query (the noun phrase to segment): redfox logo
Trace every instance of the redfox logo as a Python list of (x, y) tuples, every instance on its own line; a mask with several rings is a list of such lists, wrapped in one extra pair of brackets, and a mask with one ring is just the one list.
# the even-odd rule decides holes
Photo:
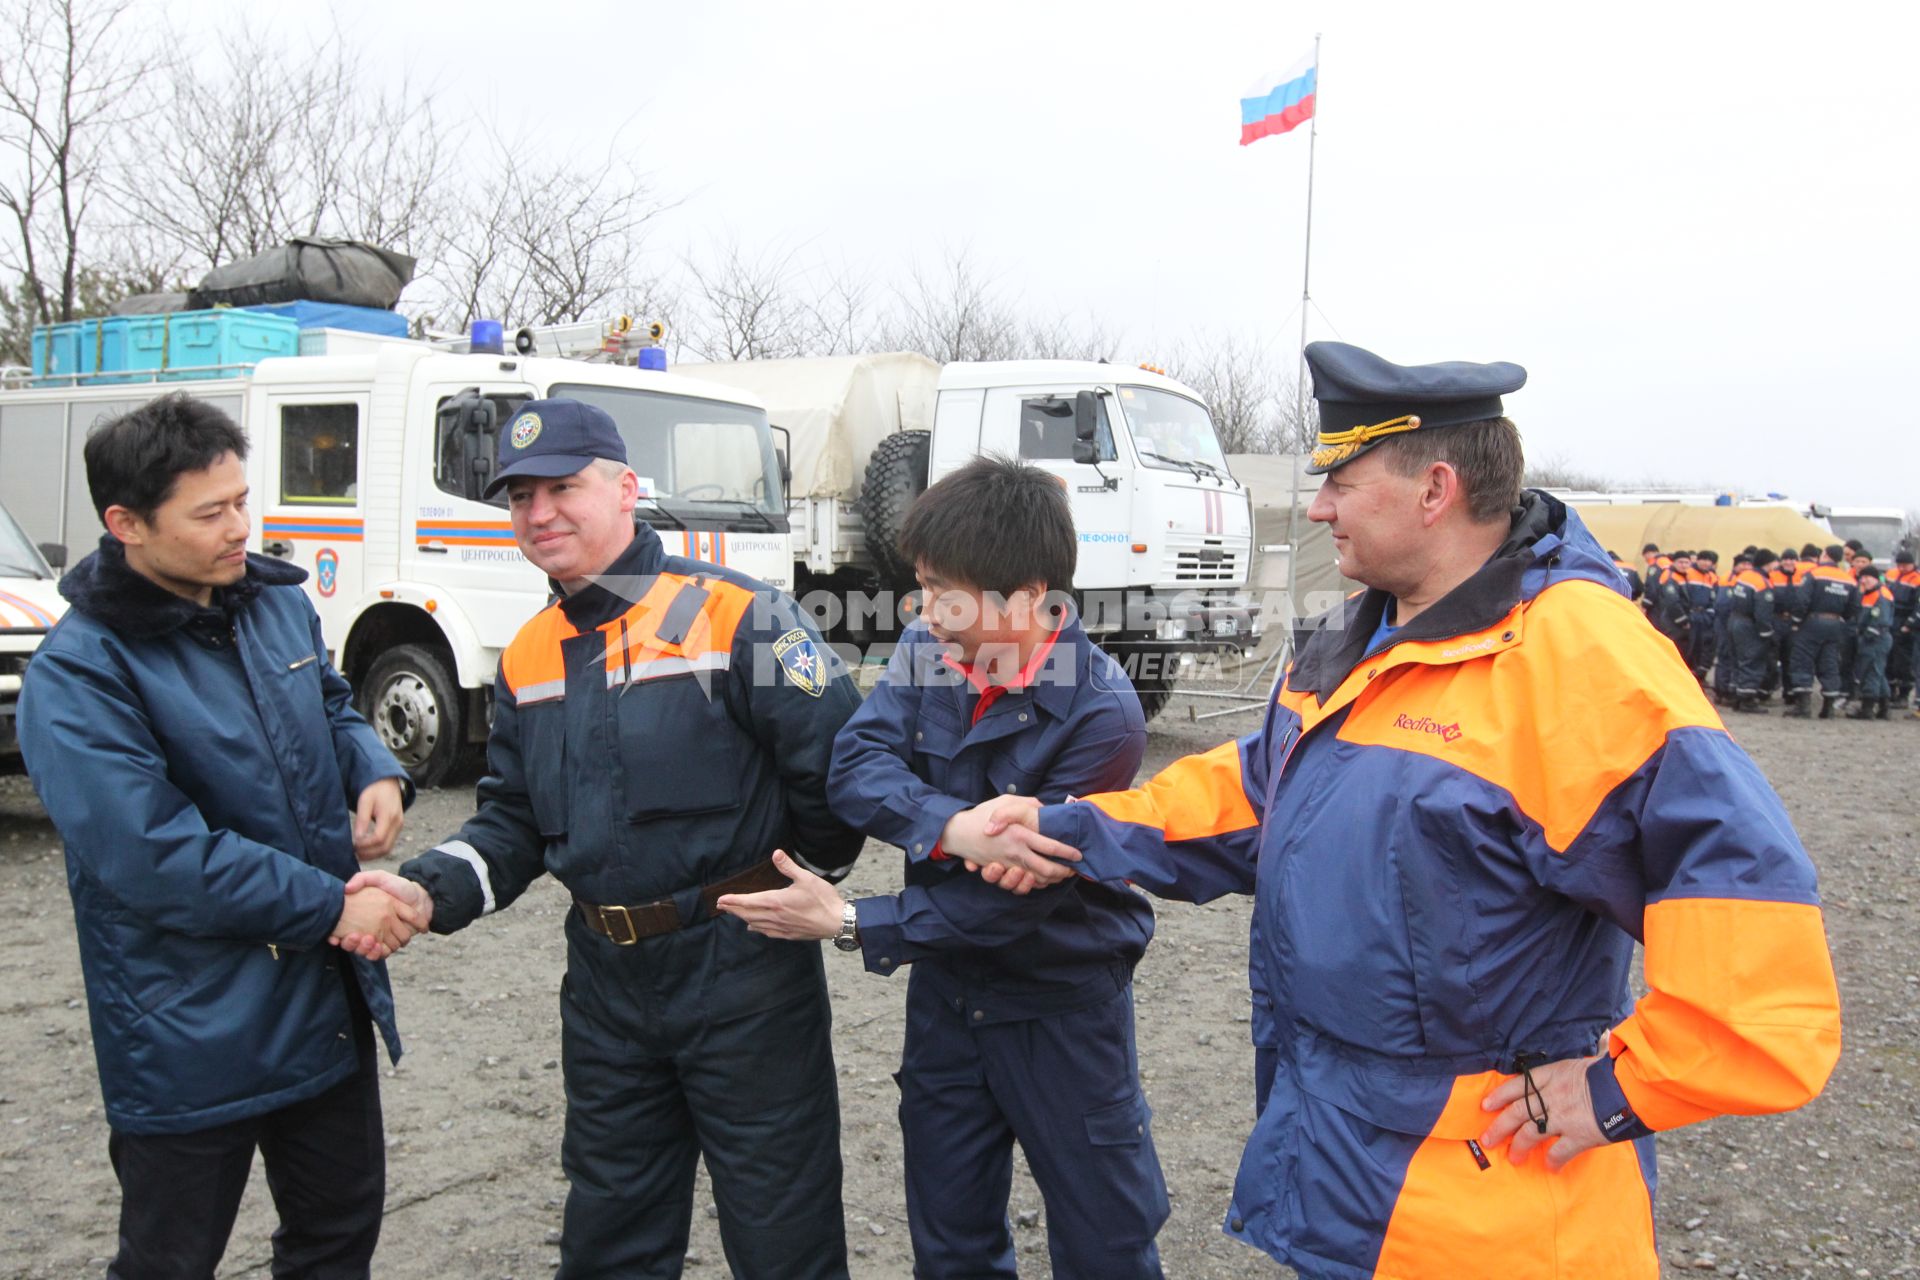
[(1440, 737), (1443, 742), (1451, 744), (1462, 736), (1463, 732), (1457, 722), (1446, 724), (1438, 722), (1427, 716), (1415, 718), (1402, 713), (1396, 716), (1394, 727), (1408, 731), (1430, 733)]

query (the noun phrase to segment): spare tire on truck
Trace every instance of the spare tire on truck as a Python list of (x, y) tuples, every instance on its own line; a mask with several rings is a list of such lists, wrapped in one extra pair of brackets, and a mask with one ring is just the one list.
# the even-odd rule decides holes
[(914, 585), (914, 567), (898, 550), (897, 541), (910, 506), (928, 487), (930, 433), (926, 431), (900, 431), (885, 437), (874, 450), (866, 467), (860, 505), (865, 524), (868, 550), (892, 587), (902, 591)]

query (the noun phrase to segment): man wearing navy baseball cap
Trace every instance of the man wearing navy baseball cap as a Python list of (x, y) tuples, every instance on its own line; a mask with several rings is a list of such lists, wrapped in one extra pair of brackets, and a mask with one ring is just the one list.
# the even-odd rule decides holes
[(497, 470), (482, 492), (489, 499), (516, 477), (554, 478), (574, 475), (598, 461), (607, 461), (625, 467), (628, 457), (625, 444), (612, 417), (599, 407), (566, 397), (526, 402), (500, 433), (497, 442)]
[(853, 864), (863, 837), (832, 817), (824, 791), (834, 737), (859, 703), (853, 684), (792, 598), (727, 568), (667, 555), (653, 529), (634, 515), (640, 488), (615, 421), (601, 408), (569, 398), (526, 403), (500, 430), (490, 495), (504, 489), (519, 549), (550, 577), (557, 599), (525, 625), (501, 656), (479, 808), (457, 835), (376, 882), (397, 895), (431, 897), (431, 931), (446, 934), (510, 903), (546, 871), (573, 893), (562, 1004), (566, 1122), (561, 1159), (570, 1184), (562, 1232), (560, 1278), (680, 1274), (688, 1241), (695, 1165), (703, 1155), (712, 1178), (722, 1240), (733, 1275), (772, 1280), (846, 1277), (838, 1107), (827, 995), (819, 943), (761, 939), (713, 909), (719, 896), (785, 886), (769, 855), (778, 849), (834, 880)]

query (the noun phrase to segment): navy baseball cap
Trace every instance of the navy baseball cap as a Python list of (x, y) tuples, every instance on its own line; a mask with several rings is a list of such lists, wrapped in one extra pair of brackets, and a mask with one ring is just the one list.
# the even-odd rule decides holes
[(626, 464), (627, 450), (612, 417), (600, 408), (575, 399), (555, 398), (527, 402), (497, 434), (497, 471), (482, 493), (489, 499), (511, 479), (521, 476), (551, 478), (575, 474), (600, 458)]
[(1323, 475), (1368, 452), (1384, 438), (1409, 431), (1458, 425), (1503, 416), (1502, 395), (1516, 391), (1526, 383), (1526, 370), (1517, 364), (1502, 362), (1483, 364), (1454, 361), (1415, 366), (1400, 366), (1351, 344), (1321, 341), (1308, 344), (1304, 351), (1319, 408), (1319, 439), (1306, 473)]

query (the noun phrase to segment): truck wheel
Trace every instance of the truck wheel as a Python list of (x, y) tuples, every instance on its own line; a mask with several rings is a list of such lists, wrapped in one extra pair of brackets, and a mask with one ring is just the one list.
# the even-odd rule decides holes
[(463, 704), (458, 686), (450, 672), (447, 655), (430, 647), (409, 644), (396, 647), (377, 658), (357, 690), (356, 706), (421, 789), (437, 786), (451, 774), (464, 756)]
[(905, 561), (897, 549), (897, 540), (910, 506), (928, 486), (930, 435), (927, 431), (900, 431), (886, 437), (875, 447), (867, 465), (860, 502), (865, 521), (867, 545), (875, 561), (896, 588), (907, 589), (914, 581), (914, 565)]
[(1165, 709), (1172, 695), (1171, 681), (1163, 679), (1134, 681), (1134, 686), (1140, 702), (1145, 720), (1151, 721)]
[(1171, 698), (1179, 661), (1178, 651), (1158, 648), (1140, 648), (1128, 655), (1131, 660), (1122, 662), (1137, 692), (1145, 720), (1151, 721), (1164, 710)]

